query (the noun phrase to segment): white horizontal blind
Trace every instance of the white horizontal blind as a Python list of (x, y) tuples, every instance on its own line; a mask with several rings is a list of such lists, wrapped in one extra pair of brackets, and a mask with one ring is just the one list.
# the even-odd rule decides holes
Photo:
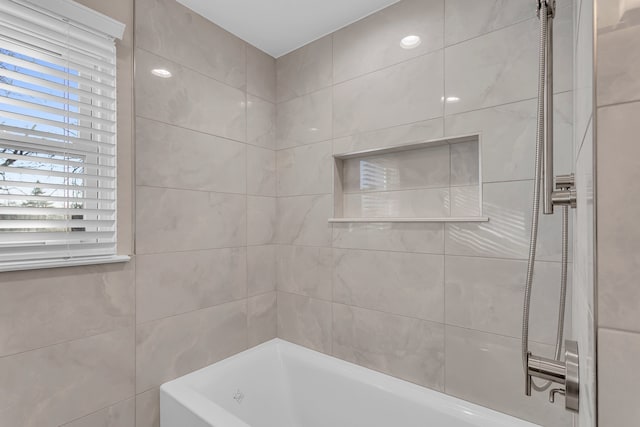
[(115, 44), (112, 38), (98, 33), (20, 0), (0, 0), (0, 268), (6, 264), (106, 256), (115, 255), (116, 249), (116, 94)]

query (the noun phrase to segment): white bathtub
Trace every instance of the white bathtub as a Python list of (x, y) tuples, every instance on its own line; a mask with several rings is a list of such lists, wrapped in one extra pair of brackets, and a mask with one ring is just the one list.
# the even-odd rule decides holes
[(161, 427), (428, 427), (531, 427), (536, 425), (340, 360), (275, 338), (264, 344), (162, 385), (160, 391)]

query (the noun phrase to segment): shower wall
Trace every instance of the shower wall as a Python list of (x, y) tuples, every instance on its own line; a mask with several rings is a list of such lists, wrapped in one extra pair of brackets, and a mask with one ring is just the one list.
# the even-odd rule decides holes
[[(277, 220), (274, 240), (277, 245), (278, 331), (280, 337), (365, 366), (547, 426), (566, 426), (572, 423), (561, 398), (555, 406), (548, 403), (546, 394), (524, 397), (520, 350), (520, 325), (530, 226), (536, 114), (538, 23), (531, 1), (467, 0), (405, 0), (277, 59)], [(490, 218), (488, 223), (374, 224), (328, 224), (327, 219), (333, 216), (332, 184), (333, 154), (471, 133), (481, 133), (484, 201), (484, 214)], [(555, 336), (560, 270), (560, 215), (542, 217), (532, 312), (533, 350), (551, 356)], [(573, 4), (560, 1), (556, 20), (555, 121), (557, 174), (573, 171)], [(400, 40), (407, 35), (420, 35), (422, 43), (413, 49), (401, 49)]]
[(640, 110), (640, 4), (636, 1), (610, 1), (596, 0), (597, 19), (596, 32), (597, 56), (596, 79), (596, 98), (597, 210), (597, 267), (598, 299), (597, 303), (598, 323), (598, 418), (600, 426), (626, 426), (637, 425), (640, 418), (639, 393), (640, 372), (637, 365), (640, 358), (640, 288), (638, 281), (640, 270), (640, 259), (638, 247), (640, 232), (637, 221), (640, 215), (640, 147), (638, 143)]

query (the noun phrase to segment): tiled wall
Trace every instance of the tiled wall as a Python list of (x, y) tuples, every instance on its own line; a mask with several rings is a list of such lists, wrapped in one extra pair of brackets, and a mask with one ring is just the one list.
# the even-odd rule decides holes
[[(275, 228), (276, 202), (275, 103), (275, 60), (172, 0), (135, 0), (136, 118), (136, 357), (135, 382), (137, 427), (158, 426), (158, 386), (164, 382), (205, 366), (276, 335), (275, 246), (271, 246)], [(165, 68), (174, 75), (168, 79), (157, 78), (149, 72), (155, 68)]]
[[(569, 426), (571, 419), (560, 398), (555, 407), (548, 403), (546, 394), (524, 397), (520, 350), (520, 324), (530, 226), (536, 113), (538, 22), (530, 0), (405, 0), (291, 53), (277, 60), (277, 223), (278, 333), (279, 337), (547, 426)], [(327, 224), (332, 214), (332, 154), (473, 133), (482, 133), (484, 212), (491, 220), (487, 223), (449, 224)], [(550, 353), (554, 340), (560, 270), (560, 216), (542, 217), (532, 316), (532, 345), (536, 352)], [(561, 2), (556, 24), (556, 173), (573, 170), (573, 4)], [(411, 51), (400, 48), (399, 41), (408, 34), (420, 35), (423, 43)], [(457, 103), (443, 103), (442, 98), (459, 97)]]
[(574, 247), (574, 262), (573, 323), (572, 339), (578, 341), (581, 361), (580, 413), (575, 417), (576, 425), (582, 427), (591, 427), (596, 425), (596, 360), (595, 356), (594, 255), (595, 212), (594, 197), (594, 163), (593, 159), (594, 143), (593, 123), (594, 73), (594, 49), (593, 36), (594, 0), (575, 0), (574, 53), (574, 155), (578, 203), (577, 209), (573, 211)]
[(639, 393), (640, 373), (637, 366), (640, 357), (640, 287), (637, 280), (640, 270), (640, 253), (638, 246), (640, 231), (637, 222), (640, 212), (640, 187), (638, 183), (640, 176), (639, 120), (640, 114), (640, 10), (636, 2), (597, 0), (597, 66), (596, 70), (597, 142), (597, 224), (598, 318), (598, 413), (599, 425), (609, 427), (637, 425), (640, 418)]
[[(0, 276), (0, 402), (0, 426), (54, 426), (159, 427), (158, 388), (159, 384), (276, 336), (275, 286), (276, 248), (271, 245), (275, 230), (276, 189), (275, 116), (275, 60), (179, 5), (175, 0), (135, 0), (135, 44), (132, 0), (109, 2), (86, 0), (82, 2), (127, 24), (125, 39), (118, 44), (119, 124), (119, 165), (124, 178), (135, 168), (136, 246), (134, 261), (122, 264), (7, 273)], [(167, 68), (174, 76), (165, 81), (150, 74), (151, 68)], [(132, 77), (135, 56), (135, 130), (132, 126)], [(132, 223), (125, 216), (119, 226), (131, 235)], [(126, 179), (122, 179), (120, 193), (132, 195)], [(136, 142), (134, 166), (131, 142), (134, 130)]]

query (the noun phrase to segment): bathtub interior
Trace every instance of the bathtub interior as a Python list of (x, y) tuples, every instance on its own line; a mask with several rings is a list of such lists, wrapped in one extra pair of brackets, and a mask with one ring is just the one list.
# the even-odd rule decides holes
[[(162, 386), (163, 392), (170, 393), (174, 382), (193, 396), (182, 401), (191, 411), (200, 412), (200, 417), (216, 427), (326, 427), (330, 426), (369, 427), (387, 427), (391, 426), (414, 427), (436, 426), (459, 427), (530, 427), (534, 425), (373, 371), (276, 339)], [(207, 401), (206, 405), (193, 403)]]

